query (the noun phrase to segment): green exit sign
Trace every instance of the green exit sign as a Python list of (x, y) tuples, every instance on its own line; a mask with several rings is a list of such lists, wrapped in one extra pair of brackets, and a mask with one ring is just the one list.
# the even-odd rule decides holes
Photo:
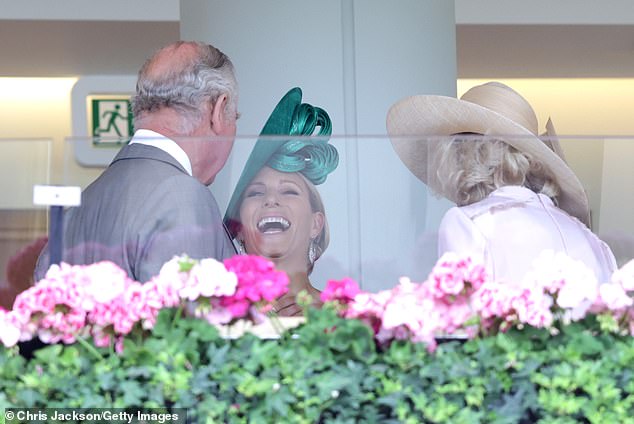
[(93, 95), (89, 97), (88, 102), (90, 107), (89, 122), (90, 131), (93, 137), (93, 145), (106, 147), (109, 146), (114, 146), (118, 147), (129, 142), (133, 134), (133, 117), (131, 109), (131, 105), (130, 96), (102, 95), (103, 96)]

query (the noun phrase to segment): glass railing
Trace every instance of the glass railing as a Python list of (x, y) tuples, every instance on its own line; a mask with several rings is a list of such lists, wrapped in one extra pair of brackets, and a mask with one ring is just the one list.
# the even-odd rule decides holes
[[(417, 281), (424, 281), (439, 257), (439, 228), (444, 215), (457, 203), (435, 192), (449, 190), (445, 176), (440, 170), (449, 165), (450, 157), (439, 155), (437, 146), (448, 143), (448, 137), (406, 137), (391, 139), (386, 136), (331, 136), (328, 141), (338, 151), (338, 165), (317, 188), (324, 205), (329, 231), (329, 242), (315, 263), (310, 279), (315, 287), (323, 288), (328, 280), (350, 277), (358, 281), (364, 290), (376, 291), (394, 286), (402, 275)], [(570, 171), (556, 174), (568, 192), (574, 192), (575, 183), (566, 179), (574, 172), (587, 196), (588, 224), (594, 233), (608, 244), (619, 266), (634, 257), (634, 220), (630, 214), (634, 204), (634, 169), (630, 163), (634, 155), (634, 138), (598, 136), (559, 136), (558, 140)], [(29, 142), (20, 140), (1, 144), (4, 173), (2, 213), (20, 217), (16, 221), (2, 219), (3, 233), (0, 264), (6, 281), (8, 266), (24, 247), (46, 234), (44, 211), (32, 205), (33, 185), (45, 183), (51, 167), (50, 142)], [(67, 138), (64, 151), (62, 185), (85, 188), (101, 173), (125, 144), (117, 141)], [(238, 136), (224, 166), (209, 187), (223, 216), (258, 136)], [(255, 225), (261, 239), (284, 241), (290, 229), (311, 228), (281, 208), (257, 217)], [(137, 187), (126, 192), (142, 198), (148, 186), (129, 173), (132, 179), (123, 177), (103, 195), (109, 196), (125, 187)], [(199, 155), (211, 155), (227, 146), (227, 140), (190, 140)], [(269, 189), (265, 183), (244, 196), (265, 197), (262, 188)], [(463, 137), (460, 143), (483, 144), (490, 141)], [(29, 235), (18, 243), (9, 240), (22, 232)], [(300, 151), (297, 158), (308, 162), (312, 160), (305, 151)], [(313, 138), (298, 138), (306, 144), (326, 141)], [(268, 137), (263, 142), (281, 145), (280, 139)], [(194, 173), (204, 172), (205, 165), (194, 164)], [(543, 146), (530, 151), (537, 157), (544, 153)], [(551, 165), (559, 167), (565, 162), (554, 160)], [(445, 188), (431, 187), (445, 180)], [(530, 184), (535, 188), (543, 182), (533, 180)], [(270, 202), (282, 204), (285, 200), (273, 198)], [(256, 249), (245, 240), (247, 251)], [(177, 187), (173, 189), (175, 199), (181, 190)], [(98, 225), (104, 216), (95, 218), (94, 225)], [(125, 246), (109, 246), (109, 249), (125, 249)], [(180, 208), (195, 207), (183, 203)], [(524, 140), (514, 140), (519, 147)], [(505, 167), (506, 174), (514, 170)], [(77, 248), (66, 244), (65, 249)], [(148, 211), (147, 222), (152, 219)]]
[(33, 200), (33, 185), (51, 184), (52, 139), (0, 139), (0, 305), (5, 308), (10, 308), (12, 296), (32, 284), (33, 266), (47, 234), (47, 211), (45, 207), (35, 206)]

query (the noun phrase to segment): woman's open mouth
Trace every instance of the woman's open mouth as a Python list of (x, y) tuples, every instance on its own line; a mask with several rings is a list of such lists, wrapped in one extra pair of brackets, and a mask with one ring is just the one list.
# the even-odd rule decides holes
[(279, 216), (273, 217), (264, 217), (257, 223), (257, 227), (260, 232), (266, 234), (273, 234), (283, 232), (287, 230), (291, 226), (290, 222), (286, 219)]

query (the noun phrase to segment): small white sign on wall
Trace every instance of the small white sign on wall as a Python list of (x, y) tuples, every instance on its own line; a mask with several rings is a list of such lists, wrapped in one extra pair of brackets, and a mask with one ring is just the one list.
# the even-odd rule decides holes
[(33, 185), (33, 204), (42, 206), (64, 206), (69, 207), (81, 205), (81, 191), (80, 187), (74, 186), (63, 186), (41, 185)]

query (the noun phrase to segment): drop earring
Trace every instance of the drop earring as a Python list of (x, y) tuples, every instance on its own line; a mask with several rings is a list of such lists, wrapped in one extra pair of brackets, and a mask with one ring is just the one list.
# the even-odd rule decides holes
[(236, 238), (235, 240), (234, 238), (234, 243), (237, 253), (241, 255), (245, 255), (246, 254), (246, 250), (244, 245), (244, 241)]
[(315, 239), (311, 239), (311, 241), (308, 252), (308, 260), (310, 265), (313, 266), (317, 258), (317, 248), (316, 244)]

